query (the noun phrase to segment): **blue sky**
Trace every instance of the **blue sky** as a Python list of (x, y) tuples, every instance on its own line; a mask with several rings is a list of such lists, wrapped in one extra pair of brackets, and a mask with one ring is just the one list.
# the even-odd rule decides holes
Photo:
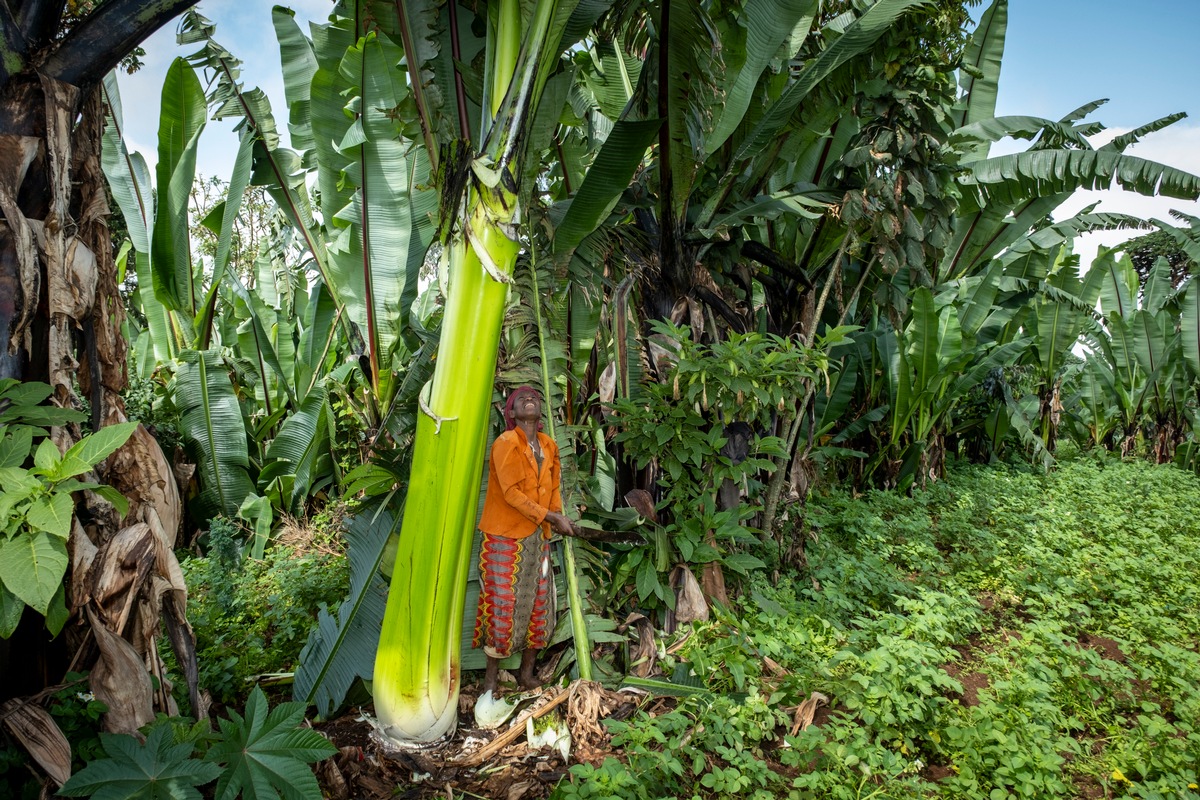
[[(1176, 111), (1188, 112), (1189, 118), (1145, 140), (1128, 152), (1200, 174), (1200, 48), (1194, 41), (1200, 33), (1200, 0), (1010, 0), (1008, 34), (996, 113), (1041, 116), (1056, 119), (1087, 102), (1106, 97), (1111, 101), (1090, 117), (1108, 124), (1112, 135)], [(280, 130), (286, 130), (278, 51), (271, 21), (270, 0), (202, 0), (200, 12), (217, 24), (217, 39), (246, 63), (242, 77), (248, 86), (258, 85), (271, 96)], [(174, 45), (174, 22), (146, 42), (146, 66), (138, 75), (121, 77), (128, 138), (133, 146), (153, 162), (161, 83), (171, 59), (187, 51)], [(1172, 207), (1200, 216), (1200, 204), (1166, 200), (1149, 200), (1121, 192), (1081, 195), (1056, 215), (1060, 218), (1103, 196), (1102, 209), (1164, 218)], [(236, 143), (229, 123), (210, 123), (201, 142), (200, 172), (228, 178)], [(288, 4), (301, 19), (324, 19), (332, 0), (294, 0)], [(1097, 242), (1116, 243), (1130, 234), (1116, 233), (1092, 235), (1080, 250), (1087, 264)], [(990, 2), (974, 10), (977, 16)]]
[(1057, 118), (1087, 101), (1108, 97), (1111, 101), (1094, 116), (1112, 126), (1132, 127), (1176, 111), (1188, 112), (1191, 125), (1200, 125), (1200, 50), (1195, 41), (1200, 32), (1200, 0), (1010, 0), (1008, 36), (997, 113), (1024, 114)]

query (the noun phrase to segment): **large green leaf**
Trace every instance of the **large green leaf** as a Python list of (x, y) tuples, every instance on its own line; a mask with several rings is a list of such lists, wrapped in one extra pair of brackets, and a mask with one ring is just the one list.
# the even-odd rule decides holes
[(220, 773), (220, 767), (189, 757), (194, 747), (192, 742), (173, 743), (172, 726), (167, 723), (154, 726), (144, 745), (130, 735), (101, 733), (100, 741), (108, 758), (94, 760), (74, 775), (58, 790), (58, 794), (68, 797), (90, 797), (94, 800), (199, 800), (202, 796), (197, 787), (215, 780)]
[(1200, 377), (1200, 283), (1194, 278), (1188, 282), (1182, 298), (1181, 321), (1181, 329), (1183, 345), (1183, 356), (1191, 372), (1193, 378)]
[[(257, 291), (252, 293), (245, 288), (238, 276), (234, 275), (226, 282), (240, 301), (245, 314), (246, 335), (238, 338), (245, 340), (241, 347), (243, 355), (256, 358), (260, 364), (270, 367), (278, 380), (277, 385), (282, 388), (293, 405), (297, 402), (293, 371), (283, 365), (268, 326), (273, 328), (279, 324), (275, 312), (268, 308)], [(267, 374), (261, 374), (261, 388), (266, 395), (272, 393)], [(287, 344), (291, 345), (289, 332)]]
[(103, 81), (103, 91), (108, 113), (102, 144), (102, 168), (114, 198), (124, 217), (131, 242), (138, 252), (148, 254), (150, 250), (149, 232), (154, 226), (154, 201), (149, 170), (141, 153), (129, 153), (124, 138), (124, 124), (121, 100), (115, 73), (108, 73)]
[(69, 494), (62, 492), (55, 493), (38, 497), (29, 507), (26, 513), (26, 522), (30, 528), (52, 534), (64, 540), (69, 536), (74, 512), (74, 505)]
[[(761, 75), (769, 63), (780, 55), (781, 46), (795, 34), (799, 26), (807, 33), (812, 24), (818, 4), (815, 0), (748, 0), (740, 10), (739, 33), (744, 33), (744, 42), (726, 43), (724, 97), (719, 115), (705, 145), (706, 154), (710, 156), (719, 149), (740, 124), (758, 87)], [(732, 65), (730, 60), (743, 58), (740, 64)]]
[(289, 110), (289, 132), (292, 147), (304, 152), (313, 147), (313, 135), (309, 108), (311, 80), (318, 66), (310, 43), (295, 20), (295, 11), (281, 6), (275, 6), (272, 10), (272, 21), (279, 44), (284, 85), (284, 94)]
[(1156, 260), (1148, 275), (1142, 288), (1143, 298), (1142, 307), (1155, 315), (1166, 305), (1171, 296), (1173, 290), (1171, 265), (1165, 257), (1159, 256)]
[(780, 133), (805, 97), (840, 66), (869, 50), (882, 35), (906, 12), (915, 6), (928, 4), (928, 0), (880, 0), (846, 28), (842, 34), (815, 59), (804, 67), (796, 78), (757, 123), (735, 153), (734, 163), (753, 157)]
[(33, 440), (34, 429), (26, 426), (13, 427), (3, 426), (0, 430), (0, 468), (18, 468), (22, 466), (30, 454)]
[(316, 280), (311, 289), (297, 351), (297, 390), (307, 394), (323, 373), (337, 337), (337, 331), (335, 323), (336, 305), (322, 280)]
[(1138, 287), (1138, 278), (1131, 261), (1127, 256), (1117, 257), (1116, 252), (1101, 248), (1091, 268), (1101, 270), (1103, 277), (1101, 281), (1099, 297), (1101, 311), (1107, 318), (1115, 315), (1130, 320), (1135, 309)]
[(968, 149), (972, 143), (992, 143), (1008, 137), (1029, 140), (1041, 135), (1043, 139), (1051, 137), (1058, 141), (1071, 143), (1083, 150), (1091, 150), (1092, 147), (1087, 138), (1070, 125), (1065, 125), (1049, 119), (1027, 116), (1006, 116), (983, 119), (956, 129), (949, 139), (949, 143)]
[(1034, 150), (990, 158), (968, 164), (968, 171), (958, 179), (964, 194), (959, 208), (964, 213), (993, 205), (1008, 208), (1036, 197), (1065, 194), (1080, 189), (1098, 190), (1110, 188), (1115, 184), (1123, 189), (1150, 196), (1158, 195), (1190, 200), (1200, 199), (1200, 177), (1159, 163), (1114, 152), (1071, 150)]
[(181, 431), (194, 447), (198, 465), (201, 488), (197, 511), (204, 518), (220, 514), (233, 518), (247, 495), (255, 489), (247, 470), (249, 463), (246, 432), (238, 400), (219, 350), (181, 352), (173, 389), (175, 404), (181, 414)]
[(1139, 362), (1135, 337), (1131, 317), (1128, 321), (1125, 317), (1114, 315), (1108, 318), (1107, 325), (1110, 336), (1109, 340), (1114, 371), (1119, 381), (1126, 391), (1132, 394), (1139, 384)]
[(343, 177), (356, 187), (348, 205), (337, 211), (336, 219), (349, 226), (349, 234), (335, 252), (339, 269), (349, 265), (353, 273), (341, 272), (346, 288), (356, 296), (345, 301), (353, 319), (366, 334), (373, 383), (382, 397), (390, 397), (391, 359), (400, 335), (408, 323), (407, 314), (416, 295), (418, 271), (432, 235), (432, 227), (414, 231), (411, 205), (420, 199), (430, 199), (429, 178), (429, 162), (423, 151), (396, 137), (396, 123), (389, 112), (410, 97), (403, 77), (392, 68), (403, 57), (399, 48), (381, 34), (370, 33), (346, 50), (339, 69), (355, 93), (360, 116), (353, 121), (339, 144), (340, 152), (357, 160), (346, 167)]
[(155, 297), (169, 309), (182, 312), (189, 318), (195, 317), (198, 309), (199, 288), (195, 286), (188, 223), (188, 209), (195, 172), (198, 140), (206, 122), (206, 108), (204, 92), (193, 68), (183, 58), (176, 58), (168, 70), (162, 90), (156, 173), (157, 206), (151, 242), (151, 268)]
[(1151, 380), (1157, 380), (1160, 376), (1160, 371), (1168, 369), (1172, 366), (1167, 356), (1174, 334), (1173, 325), (1168, 327), (1168, 314), (1156, 315), (1146, 310), (1138, 310), (1133, 316), (1130, 327), (1138, 364)]
[(918, 393), (924, 391), (937, 376), (940, 370), (939, 335), (939, 318), (932, 292), (923, 286), (914, 291), (910, 308), (911, 322), (905, 332), (907, 360), (913, 371), (913, 390)]
[(1041, 364), (1043, 380), (1054, 381), (1070, 349), (1078, 339), (1080, 319), (1078, 312), (1066, 304), (1043, 298), (1037, 305), (1036, 312), (1037, 334), (1035, 344)]
[(557, 254), (570, 253), (605, 220), (629, 184), (634, 172), (641, 164), (647, 148), (655, 139), (661, 124), (658, 120), (636, 121), (622, 120), (616, 124), (597, 156), (562, 220), (555, 230), (554, 249)]
[(239, 796), (248, 800), (274, 800), (282, 795), (286, 800), (300, 800), (321, 795), (314, 773), (307, 765), (328, 758), (337, 752), (336, 746), (318, 732), (300, 727), (304, 720), (305, 704), (286, 701), (268, 712), (268, 702), (261, 688), (255, 687), (247, 701), (244, 718), (235, 711), (229, 710), (230, 719), (219, 719), (222, 737), (208, 749), (205, 759), (224, 766), (215, 790), (218, 800), (233, 800)]
[(347, 692), (356, 679), (369, 680), (373, 673), (380, 628), (383, 620), (388, 587), (380, 572), (384, 563), (390, 537), (399, 530), (400, 514), (393, 515), (379, 504), (373, 504), (361, 510), (349, 523), (346, 532), (348, 558), (350, 563), (350, 590), (335, 617), (324, 610), (320, 611), (317, 624), (299, 658), (293, 686), (294, 697), (301, 702), (316, 705), (318, 715), (329, 717), (340, 707)]
[[(960, 70), (959, 82), (964, 98), (961, 111), (957, 113), (956, 127), (962, 128), (994, 116), (1008, 21), (1008, 0), (995, 0), (990, 7), (985, 11), (971, 37), (963, 56), (963, 63), (969, 68)], [(966, 149), (965, 160), (976, 160), (987, 157), (989, 145), (984, 142)]]
[(254, 132), (247, 127), (241, 133), (239, 147), (235, 156), (234, 166), (227, 189), (225, 199), (221, 206), (221, 222), (218, 232), (218, 240), (213, 262), (210, 286), (195, 326), (205, 344), (211, 325), (215, 307), (215, 297), (224, 281), (230, 258), (235, 223), (240, 212), (251, 174), (252, 156), (255, 140)]
[(628, 103), (638, 83), (643, 65), (640, 59), (626, 54), (623, 43), (619, 39), (613, 42), (597, 41), (592, 58), (598, 63), (595, 69), (584, 71), (581, 76), (581, 88), (591, 94), (600, 112), (608, 119), (617, 120), (623, 117)]
[(329, 412), (324, 386), (316, 386), (308, 395), (296, 410), (288, 416), (278, 434), (267, 449), (266, 456), (268, 461), (285, 461), (291, 464), (290, 474), (295, 476), (290, 506), (293, 513), (299, 513), (314, 481), (314, 472), (321, 455), (328, 452), (328, 426), (326, 418)]
[(0, 581), (0, 639), (8, 639), (13, 634), (23, 615), (26, 604), (14, 594)]
[(60, 586), (68, 564), (68, 559), (65, 538), (50, 533), (29, 531), (20, 533), (0, 544), (0, 580), (11, 593), (43, 615)]
[[(106, 426), (95, 432), (84, 437), (64, 453), (62, 460), (66, 462), (75, 458), (89, 466), (95, 466), (125, 444), (139, 424), (134, 421)], [(74, 476), (72, 474), (56, 473), (54, 477), (58, 480)]]

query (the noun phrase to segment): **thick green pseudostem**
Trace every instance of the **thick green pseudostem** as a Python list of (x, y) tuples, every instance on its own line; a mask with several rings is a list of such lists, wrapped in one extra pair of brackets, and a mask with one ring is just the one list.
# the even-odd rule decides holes
[[(498, 344), (506, 304), (507, 288), (520, 249), (513, 223), (518, 218), (516, 177), (521, 174), (517, 142), (532, 113), (539, 73), (549, 67), (536, 63), (555, 12), (556, 0), (539, 0), (527, 27), (528, 36), (512, 71), (495, 73), (491, 97), (503, 97), (485, 141), (483, 156), (475, 162), (464, 217), (450, 246), (450, 282), (436, 368), (432, 380), (423, 393), (408, 494), (374, 673), (375, 706), (382, 733), (396, 744), (411, 746), (434, 742), (453, 732), (456, 724), (460, 674), (459, 635), (484, 456)], [(507, 49), (522, 41), (518, 13), (501, 13), (497, 36)]]

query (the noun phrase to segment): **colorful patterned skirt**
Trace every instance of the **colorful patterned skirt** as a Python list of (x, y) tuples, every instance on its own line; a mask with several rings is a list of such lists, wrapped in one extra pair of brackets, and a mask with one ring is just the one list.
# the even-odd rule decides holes
[(550, 557), (550, 543), (537, 532), (520, 540), (483, 533), (479, 570), (481, 586), (472, 646), (481, 649), (492, 658), (504, 658), (528, 648), (539, 649), (546, 647), (552, 627), (554, 594)]

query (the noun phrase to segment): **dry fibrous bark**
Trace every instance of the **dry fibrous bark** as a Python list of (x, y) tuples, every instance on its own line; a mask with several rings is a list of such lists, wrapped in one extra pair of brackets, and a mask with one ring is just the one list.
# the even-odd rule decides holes
[[(111, 0), (83, 20), (64, 22), (65, 2), (28, 0), (0, 12), (0, 42), (4, 67), (0, 72), (0, 347), (0, 378), (43, 381), (53, 388), (51, 401), (63, 407), (90, 407), (92, 430), (127, 421), (121, 393), (127, 384), (126, 343), (120, 333), (124, 315), (108, 224), (109, 205), (99, 159), (105, 109), (96, 85), (135, 45), (195, 0)], [(90, 670), (91, 689), (110, 707), (103, 724), (110, 731), (133, 733), (160, 711), (177, 714), (155, 640), (165, 628), (187, 680), (193, 716), (204, 717), (206, 707), (196, 685), (194, 638), (186, 619), (187, 588), (173, 551), (183, 509), (171, 466), (152, 436), (140, 426), (125, 445), (95, 468), (94, 479), (114, 486), (130, 501), (127, 515), (90, 491), (76, 493), (65, 594), (70, 617), (57, 648), (32, 654), (0, 647), (0, 669), (6, 676), (5, 695), (32, 693), (71, 670)], [(57, 782), (64, 779), (53, 755), (54, 735), (35, 736), (46, 757), (34, 757)], [(36, 732), (44, 727), (37, 703), (25, 703), (26, 710), (6, 721)], [(52, 440), (64, 451), (82, 436), (77, 425), (53, 429)], [(28, 613), (22, 625), (40, 627), (41, 620)]]

